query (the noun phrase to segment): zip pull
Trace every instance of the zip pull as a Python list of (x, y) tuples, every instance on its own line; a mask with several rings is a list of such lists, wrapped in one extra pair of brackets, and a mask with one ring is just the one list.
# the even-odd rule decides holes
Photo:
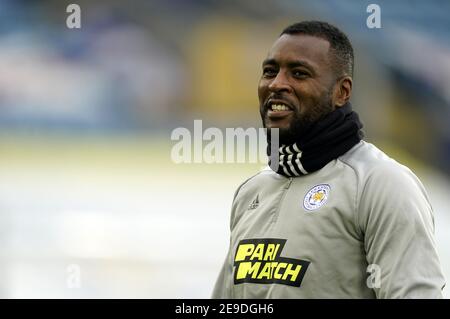
[(293, 177), (289, 177), (289, 180), (285, 187), (285, 189), (288, 189), (292, 183), (293, 179)]

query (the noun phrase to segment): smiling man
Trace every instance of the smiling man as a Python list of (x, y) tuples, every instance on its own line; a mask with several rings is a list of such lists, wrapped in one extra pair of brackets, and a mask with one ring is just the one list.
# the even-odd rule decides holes
[[(264, 127), (279, 129), (279, 146), (277, 163), (262, 171), (240, 185), (234, 196), (230, 223), (231, 233), (230, 248), (213, 292), (213, 298), (441, 298), (444, 281), (434, 241), (434, 223), (431, 205), (420, 181), (409, 169), (390, 158), (373, 145), (362, 140), (362, 124), (349, 101), (352, 93), (353, 49), (347, 37), (337, 28), (327, 23), (307, 20), (287, 27), (273, 45), (262, 65), (262, 75), (258, 89), (261, 116)], [(267, 134), (270, 147), (271, 134)]]

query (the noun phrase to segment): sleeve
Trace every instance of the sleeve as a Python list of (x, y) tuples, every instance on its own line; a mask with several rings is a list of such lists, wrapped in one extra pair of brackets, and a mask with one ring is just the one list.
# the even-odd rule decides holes
[(434, 223), (432, 209), (425, 191), (420, 181), (409, 169), (399, 165), (387, 165), (375, 169), (368, 177), (362, 191), (359, 204), (358, 222), (364, 238), (364, 246), (369, 267), (377, 271), (379, 276), (372, 287), (376, 293), (377, 298), (442, 298), (442, 290), (445, 284), (434, 240)]
[[(228, 252), (225, 259), (220, 272), (213, 289), (212, 298), (215, 299), (232, 299), (233, 270), (233, 262), (232, 239), (230, 235), (230, 240)], [(230, 234), (232, 233), (233, 228), (235, 224), (235, 219), (237, 203), (236, 198), (241, 188), (248, 180), (247, 180), (238, 187), (234, 194), (230, 218)]]
[(231, 242), (230, 247), (225, 260), (223, 264), (220, 272), (215, 284), (212, 295), (212, 299), (232, 299), (232, 287), (233, 265), (231, 261)]

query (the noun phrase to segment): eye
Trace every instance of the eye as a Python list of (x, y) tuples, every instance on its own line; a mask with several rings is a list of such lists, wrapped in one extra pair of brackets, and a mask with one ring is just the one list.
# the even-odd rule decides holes
[(293, 76), (297, 78), (304, 78), (309, 76), (309, 73), (306, 72), (301, 70), (295, 70), (293, 71), (292, 72)]
[(263, 76), (266, 77), (272, 77), (276, 76), (276, 75), (278, 71), (273, 67), (264, 67), (263, 70)]

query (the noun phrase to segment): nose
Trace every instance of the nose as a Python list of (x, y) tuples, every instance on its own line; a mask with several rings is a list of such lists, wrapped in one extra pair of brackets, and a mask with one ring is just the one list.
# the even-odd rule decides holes
[(280, 70), (277, 74), (276, 76), (269, 85), (269, 90), (274, 93), (282, 92), (286, 92), (290, 93), (292, 92), (292, 88), (289, 83), (288, 79), (287, 79), (285, 73)]

